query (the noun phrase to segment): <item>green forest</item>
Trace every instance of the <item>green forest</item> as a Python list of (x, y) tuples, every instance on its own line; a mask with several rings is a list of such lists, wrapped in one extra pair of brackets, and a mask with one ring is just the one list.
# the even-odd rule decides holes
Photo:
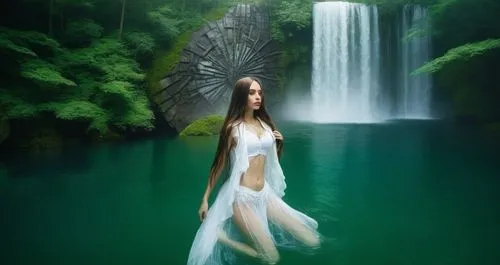
[[(191, 35), (207, 22), (222, 18), (229, 8), (238, 3), (255, 3), (265, 5), (270, 14), (273, 39), (280, 44), (281, 87), (286, 91), (288, 77), (309, 66), (311, 61), (312, 33), (312, 0), (276, 0), (246, 1), (224, 0), (195, 0), (196, 4), (186, 0), (21, 0), (17, 1), (2, 1), (0, 35), (0, 44), (2, 75), (0, 86), (0, 148), (12, 150), (31, 150), (38, 151), (87, 142), (96, 143), (109, 140), (143, 137), (157, 133), (175, 133), (162, 118), (152, 96), (159, 89), (159, 81), (178, 62), (180, 53), (190, 40)], [(430, 6), (432, 28), (415, 30), (412, 34), (430, 34), (433, 40), (434, 59), (413, 72), (414, 75), (426, 72), (434, 74), (434, 88), (440, 99), (450, 105), (452, 119), (469, 124), (478, 124), (497, 131), (500, 127), (500, 106), (496, 104), (500, 98), (500, 24), (498, 20), (500, 1), (494, 0), (365, 0), (360, 2), (378, 5), (383, 16), (388, 16), (402, 5), (411, 3)]]

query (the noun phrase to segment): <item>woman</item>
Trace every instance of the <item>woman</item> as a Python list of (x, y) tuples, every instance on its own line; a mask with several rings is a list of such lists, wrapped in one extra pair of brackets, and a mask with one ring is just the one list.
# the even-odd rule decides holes
[[(270, 264), (276, 264), (280, 258), (276, 247), (301, 248), (317, 248), (320, 244), (320, 236), (317, 230), (317, 222), (313, 219), (287, 205), (282, 199), (286, 185), (279, 159), (283, 144), (283, 136), (277, 130), (265, 108), (262, 87), (258, 79), (247, 77), (236, 82), (227, 114), (220, 133), (218, 146), (211, 168), (207, 186), (199, 210), (199, 215), (202, 223), (197, 232), (188, 257), (188, 265), (199, 265), (233, 263), (237, 252), (256, 258)], [(229, 175), (221, 187), (212, 207), (208, 211), (208, 200), (211, 192), (226, 165), (230, 165)]]

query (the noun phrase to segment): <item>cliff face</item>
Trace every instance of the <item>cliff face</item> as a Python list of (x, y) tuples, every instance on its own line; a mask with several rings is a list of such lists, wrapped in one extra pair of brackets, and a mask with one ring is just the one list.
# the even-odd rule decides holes
[(268, 14), (265, 9), (252, 5), (236, 5), (222, 19), (209, 23), (193, 35), (188, 45), (182, 52), (180, 61), (176, 66), (161, 82), (161, 91), (154, 96), (167, 122), (178, 131), (181, 131), (192, 122), (202, 117), (213, 114), (224, 115), (228, 105), (234, 84), (239, 78), (247, 76), (254, 76), (261, 79), (265, 88), (271, 90), (277, 86), (279, 46), (272, 40)]

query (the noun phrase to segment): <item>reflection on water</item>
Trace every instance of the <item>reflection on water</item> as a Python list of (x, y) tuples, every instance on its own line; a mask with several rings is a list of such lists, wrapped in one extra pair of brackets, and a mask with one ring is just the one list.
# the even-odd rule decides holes
[(309, 155), (311, 167), (311, 181), (314, 188), (314, 200), (317, 206), (317, 218), (326, 222), (335, 221), (338, 217), (339, 211), (341, 206), (339, 200), (339, 181), (343, 176), (345, 165), (345, 158), (346, 146), (348, 139), (349, 128), (343, 127), (332, 128), (332, 125), (317, 125), (312, 128), (312, 134), (310, 138), (312, 143)]
[[(472, 264), (491, 264), (500, 259), (496, 240), (500, 237), (499, 176), (497, 151), (500, 147), (486, 144), (475, 134), (430, 123), (409, 123), (358, 125), (291, 123), (279, 124), (285, 138), (284, 154), (281, 161), (288, 185), (284, 199), (293, 207), (318, 220), (321, 232), (328, 240), (319, 253), (311, 256), (283, 251), (282, 265), (311, 264), (365, 265), (378, 264), (404, 264), (408, 265), (437, 264), (467, 265)], [(189, 137), (183, 138), (156, 139), (73, 150), (60, 154), (9, 160), (0, 172), (7, 176), (0, 187), (0, 232), (1, 264), (72, 264), (145, 264), (149, 265), (185, 264), (191, 242), (200, 223), (196, 213), (204, 190), (217, 142), (217, 137)]]

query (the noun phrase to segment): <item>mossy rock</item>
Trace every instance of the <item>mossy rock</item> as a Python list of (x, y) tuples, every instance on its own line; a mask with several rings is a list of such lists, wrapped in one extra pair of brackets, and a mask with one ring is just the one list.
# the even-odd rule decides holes
[[(148, 95), (154, 95), (163, 89), (161, 88), (160, 82), (166, 74), (173, 70), (180, 60), (183, 49), (187, 47), (192, 36), (198, 30), (207, 22), (204, 21), (214, 21), (223, 18), (228, 9), (226, 6), (215, 8), (202, 15), (204, 20), (200, 20), (197, 25), (192, 25), (191, 29), (184, 32), (177, 37), (172, 45), (168, 50), (160, 49), (155, 52), (154, 59), (151, 68), (147, 71), (146, 78), (148, 85)], [(162, 98), (154, 98), (154, 101), (159, 102), (163, 100)]]
[(209, 136), (218, 135), (222, 126), (224, 121), (224, 117), (217, 115), (212, 115), (199, 119), (188, 125), (185, 129), (180, 132), (179, 136)]

